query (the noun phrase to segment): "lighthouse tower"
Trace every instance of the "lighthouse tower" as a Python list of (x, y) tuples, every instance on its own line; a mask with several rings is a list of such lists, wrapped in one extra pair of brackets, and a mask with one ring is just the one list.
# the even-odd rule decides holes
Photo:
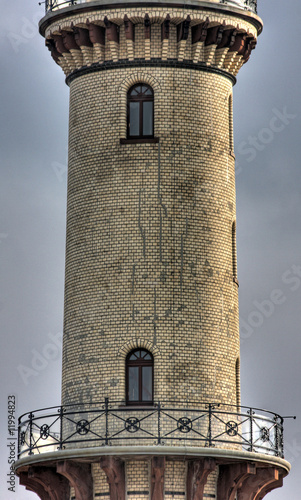
[(185, 500), (261, 500), (269, 491), (281, 485), (291, 466), (283, 458), (283, 419), (274, 413), (241, 406), (237, 265), (236, 257), (235, 158), (233, 149), (232, 92), (238, 71), (249, 58), (263, 26), (257, 14), (256, 0), (166, 0), (162, 1), (126, 0), (46, 0), (46, 14), (39, 24), (52, 58), (63, 69), (70, 92), (68, 186), (62, 393), (61, 406), (25, 413), (19, 420), (19, 458), (16, 467), (21, 483), (44, 500)]

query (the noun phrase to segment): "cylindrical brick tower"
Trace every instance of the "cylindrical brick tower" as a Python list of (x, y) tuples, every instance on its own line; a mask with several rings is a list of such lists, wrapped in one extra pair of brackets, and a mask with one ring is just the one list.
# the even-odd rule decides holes
[(40, 29), (53, 58), (63, 69), (70, 92), (67, 228), (62, 398), (61, 407), (34, 411), (19, 418), (20, 445), (17, 469), (21, 483), (45, 500), (95, 500), (99, 498), (120, 500), (175, 499), (260, 500), (271, 490), (280, 486), (290, 466), (283, 458), (282, 418), (274, 414), (240, 406), (238, 287), (236, 263), (235, 155), (233, 151), (232, 88), (239, 70), (248, 59), (262, 29), (254, 0), (193, 0), (188, 3), (172, 0), (158, 2), (109, 0), (75, 1), (46, 0), (46, 15), (40, 23)]

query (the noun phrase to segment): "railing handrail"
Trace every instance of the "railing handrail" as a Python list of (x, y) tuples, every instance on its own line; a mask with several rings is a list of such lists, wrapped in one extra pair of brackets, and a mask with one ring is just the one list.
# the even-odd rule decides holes
[[(45, 10), (46, 14), (53, 11), (66, 7), (83, 3), (87, 3), (87, 0), (45, 0)], [(257, 13), (257, 0), (244, 0), (244, 4), (243, 4), (245, 9), (248, 9), (256, 13)], [(230, 0), (219, 0), (219, 3), (227, 4), (236, 3), (235, 0), (233, 2)], [(40, 6), (42, 2), (40, 2)], [(238, 7), (240, 6), (239, 4)]]
[[(190, 401), (168, 400), (162, 400), (160, 401), (154, 401), (152, 405), (148, 404), (144, 406), (138, 402), (134, 407), (144, 409), (156, 408), (159, 405), (185, 405), (190, 407), (194, 404), (196, 406), (195, 410), (199, 411), (206, 410), (206, 406), (211, 405), (215, 408), (223, 408), (221, 407), (230, 408), (243, 409), (249, 412), (262, 412), (278, 418), (282, 420), (284, 418), (275, 412), (268, 410), (252, 406), (238, 405), (240, 406), (226, 403)], [(89, 410), (81, 410), (89, 412), (101, 410), (101, 407), (105, 408), (106, 400), (102, 401), (98, 401), (94, 403), (89, 402), (81, 403), (78, 402), (48, 407), (25, 412), (19, 416), (19, 421), (27, 415), (51, 410), (55, 410), (59, 411), (60, 408), (67, 409), (72, 408), (89, 407)], [(125, 400), (109, 400), (109, 405), (119, 405), (117, 410), (127, 410), (133, 406), (127, 405)], [(243, 414), (240, 410), (236, 412), (232, 412), (242, 416)], [(95, 407), (94, 411), (91, 406)], [(56, 412), (53, 416), (57, 415)]]

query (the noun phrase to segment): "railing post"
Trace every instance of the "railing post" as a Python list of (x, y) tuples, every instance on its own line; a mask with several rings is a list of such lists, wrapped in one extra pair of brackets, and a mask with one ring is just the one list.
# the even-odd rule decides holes
[(108, 424), (108, 418), (109, 402), (109, 398), (105, 398), (105, 428), (106, 426), (105, 433), (105, 445), (108, 445), (108, 437), (109, 433)]
[(158, 445), (162, 444), (161, 443), (161, 404), (159, 400), (158, 405), (158, 411), (157, 409), (158, 413)]
[(18, 459), (20, 458), (21, 448), (21, 419), (22, 418), (18, 417)]
[(209, 415), (208, 431), (209, 447), (212, 447), (212, 406), (210, 402), (209, 404), (209, 408), (208, 417)]
[(63, 419), (64, 407), (62, 406), (60, 406), (59, 412), (60, 424), (60, 428), (59, 445), (59, 446), (60, 451), (63, 447)]
[(274, 418), (275, 424), (275, 448), (276, 456), (280, 456), (282, 458), (284, 457), (283, 442), (283, 418), (282, 418), (276, 414)]
[(249, 411), (250, 415), (250, 451), (253, 452), (253, 413), (254, 413), (251, 407)]
[(34, 416), (35, 415), (31, 412), (30, 411), (29, 418), (29, 434), (30, 432), (29, 441), (29, 455), (31, 455), (33, 454), (32, 449), (33, 444), (32, 441), (32, 420)]
[(284, 421), (282, 417), (280, 417), (280, 428), (281, 432), (280, 437), (280, 442), (281, 458), (284, 458), (284, 428), (283, 423)]

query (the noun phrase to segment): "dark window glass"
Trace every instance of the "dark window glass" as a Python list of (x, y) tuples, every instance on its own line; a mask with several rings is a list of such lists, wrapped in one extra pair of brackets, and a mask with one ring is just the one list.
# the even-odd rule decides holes
[(154, 135), (154, 126), (153, 122), (154, 110), (154, 97), (152, 88), (145, 84), (137, 84), (129, 90), (128, 95), (128, 138), (152, 138)]
[(139, 368), (134, 366), (130, 366), (129, 369), (129, 374), (128, 387), (129, 385), (128, 393), (129, 401), (138, 401), (139, 399)]
[(144, 102), (143, 103), (143, 134), (144, 136), (148, 136), (152, 135), (153, 131), (153, 102), (151, 101), (146, 101)]
[(129, 106), (130, 126), (129, 132), (130, 136), (138, 136), (139, 134), (139, 102), (130, 102)]
[(142, 369), (142, 400), (145, 401), (152, 401), (152, 367), (148, 366), (143, 366)]
[(149, 404), (153, 402), (153, 356), (147, 351), (142, 349), (133, 350), (127, 357), (126, 362), (126, 396), (127, 404)]

